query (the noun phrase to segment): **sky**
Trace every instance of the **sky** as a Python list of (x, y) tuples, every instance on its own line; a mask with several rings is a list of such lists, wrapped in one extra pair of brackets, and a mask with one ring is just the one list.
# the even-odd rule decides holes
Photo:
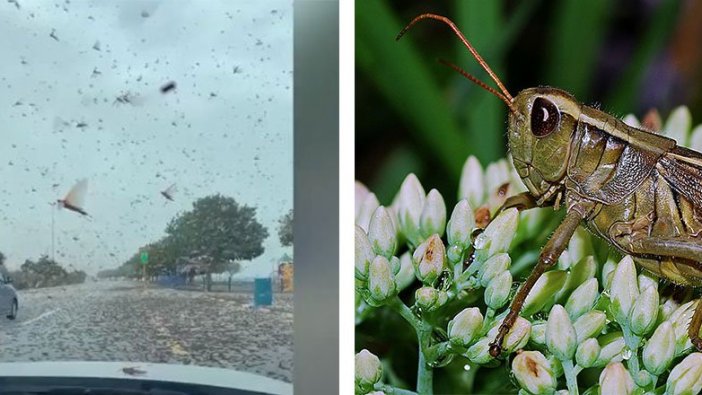
[[(292, 1), (45, 1), (11, 0), (0, 3), (0, 113), (0, 180), (0, 251), (6, 255), (10, 270), (43, 254), (51, 255), (53, 222), (55, 258), (60, 264), (93, 273), (118, 266), (135, 254), (140, 246), (163, 238), (166, 225), (178, 213), (191, 209), (195, 199), (217, 193), (234, 198), (238, 203), (257, 207), (257, 220), (269, 230), (264, 254), (245, 264), (240, 276), (251, 277), (269, 274), (280, 255), (293, 253), (291, 247), (281, 247), (277, 233), (278, 219), (292, 208), (293, 185), (292, 84)], [(49, 204), (63, 197), (78, 180), (88, 179), (84, 207), (90, 218)], [(171, 203), (159, 193), (175, 183), (177, 190)], [(160, 88), (173, 80), (177, 88), (162, 94)]]

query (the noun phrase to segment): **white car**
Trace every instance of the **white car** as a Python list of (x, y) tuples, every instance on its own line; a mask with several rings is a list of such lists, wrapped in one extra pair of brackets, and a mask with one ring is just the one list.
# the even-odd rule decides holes
[(7, 319), (13, 320), (16, 318), (18, 310), (18, 298), (16, 290), (12, 284), (12, 280), (7, 269), (3, 266), (0, 266), (0, 314), (5, 311)]
[(227, 369), (185, 365), (153, 363), (122, 362), (72, 361), (47, 361), (45, 362), (0, 362), (0, 394), (71, 394), (78, 393), (147, 395), (152, 394), (197, 394), (220, 395), (293, 395), (293, 384), (254, 374)]

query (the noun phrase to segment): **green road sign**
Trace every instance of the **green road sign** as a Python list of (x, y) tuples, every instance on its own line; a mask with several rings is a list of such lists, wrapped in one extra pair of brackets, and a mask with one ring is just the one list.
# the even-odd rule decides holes
[(142, 251), (141, 254), (141, 260), (142, 264), (147, 264), (148, 262), (149, 254), (148, 256), (148, 251)]

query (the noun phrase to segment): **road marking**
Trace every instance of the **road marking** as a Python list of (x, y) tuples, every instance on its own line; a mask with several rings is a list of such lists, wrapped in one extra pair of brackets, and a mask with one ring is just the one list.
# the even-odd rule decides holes
[(52, 315), (57, 312), (61, 310), (61, 308), (57, 308), (52, 310), (45, 312), (34, 318), (24, 322), (20, 325), (24, 326), (42, 319)]

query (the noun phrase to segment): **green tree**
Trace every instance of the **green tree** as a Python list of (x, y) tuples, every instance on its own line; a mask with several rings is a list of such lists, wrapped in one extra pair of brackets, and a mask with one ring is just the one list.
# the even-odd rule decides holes
[(286, 246), (291, 246), (293, 243), (293, 211), (291, 208), (289, 212), (281, 217), (278, 222), (278, 233), (281, 245)]
[(225, 271), (229, 274), (228, 281), (228, 291), (231, 292), (231, 287), (232, 277), (241, 270), (241, 265), (240, 263), (235, 261), (230, 261), (232, 262), (228, 262), (225, 266)]
[(202, 198), (193, 203), (193, 209), (179, 215), (168, 224), (166, 231), (169, 237), (170, 253), (197, 259), (206, 264), (208, 269), (207, 278), (207, 287), (209, 291), (211, 274), (224, 272), (228, 263), (237, 260), (250, 260), (264, 253), (263, 241), (269, 236), (266, 228), (260, 224), (256, 218), (256, 208), (239, 204), (232, 198), (217, 194)]

